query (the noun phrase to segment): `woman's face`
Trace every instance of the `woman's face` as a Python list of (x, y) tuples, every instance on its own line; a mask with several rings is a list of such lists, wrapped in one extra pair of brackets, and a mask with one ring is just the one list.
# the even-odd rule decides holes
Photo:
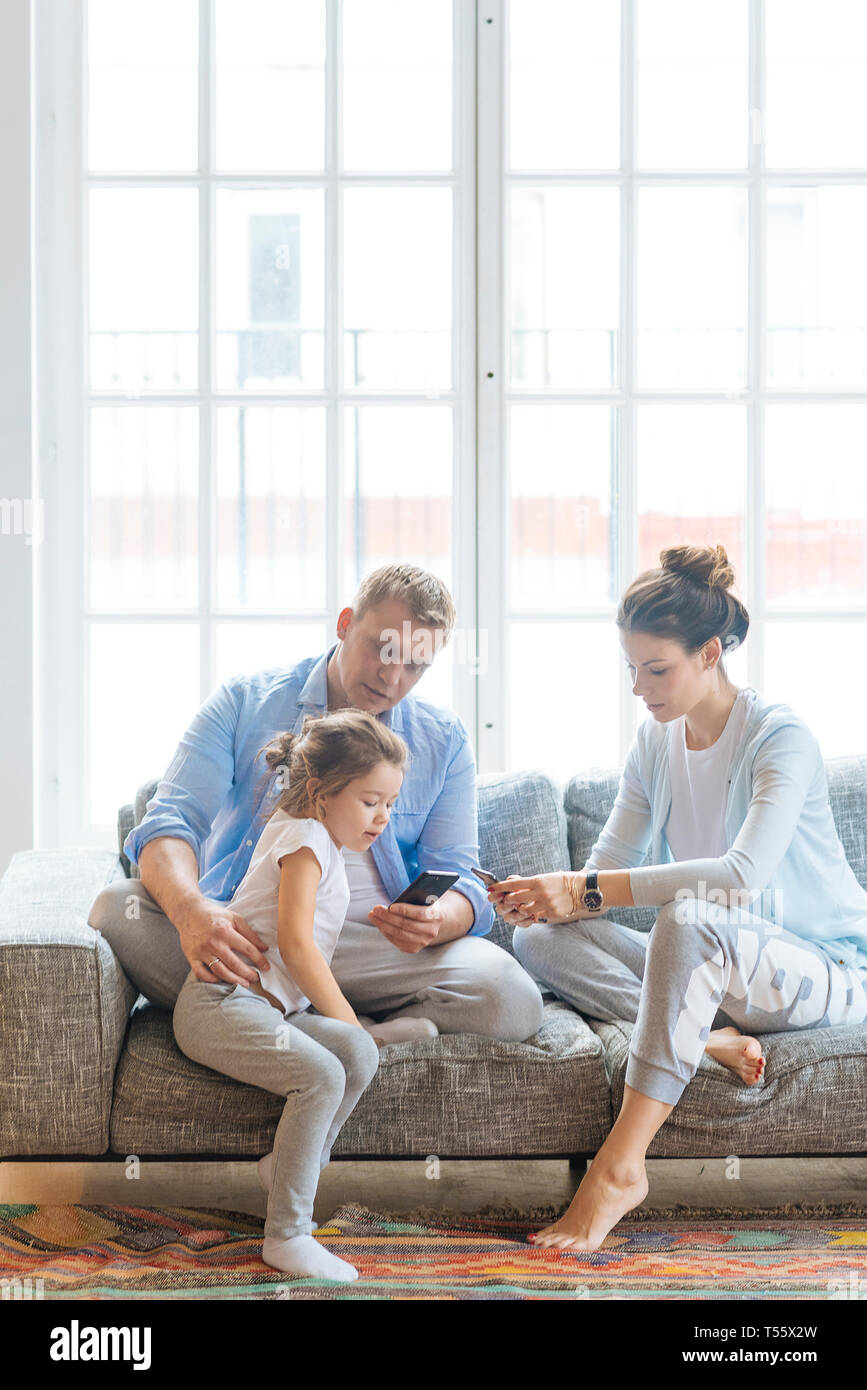
[[(721, 648), (719, 636), (710, 640), (700, 651), (690, 655), (676, 641), (638, 632), (620, 634), (620, 641), (634, 694), (644, 702), (654, 719), (664, 723), (688, 713), (710, 693), (712, 677)], [(709, 669), (705, 663), (709, 659), (714, 663)]]

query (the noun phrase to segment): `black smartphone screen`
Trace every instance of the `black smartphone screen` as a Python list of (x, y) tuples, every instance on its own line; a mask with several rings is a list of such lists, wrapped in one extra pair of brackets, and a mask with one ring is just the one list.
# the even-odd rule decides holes
[(418, 876), (394, 901), (424, 906), (436, 900), (452, 886), (459, 879), (459, 874), (448, 872), (435, 872), (425, 871)]

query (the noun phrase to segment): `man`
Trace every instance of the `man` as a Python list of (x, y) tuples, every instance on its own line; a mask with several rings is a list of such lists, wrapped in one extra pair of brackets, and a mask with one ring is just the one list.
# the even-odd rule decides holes
[[(454, 627), (455, 609), (447, 589), (433, 574), (404, 563), (373, 570), (337, 620), (337, 642), (321, 657), (230, 678), (209, 696), (186, 732), (141, 822), (126, 838), (123, 851), (139, 866), (140, 879), (114, 881), (101, 891), (90, 910), (89, 923), (106, 937), (134, 985), (153, 1002), (171, 1008), (191, 967), (199, 980), (241, 983), (268, 982), (264, 943), (228, 903), (249, 864), (258, 833), (253, 824), (265, 798), (256, 751), (280, 729), (299, 731), (306, 715), (353, 705), (382, 719), (408, 742), (412, 757), (386, 831), (363, 854), (343, 851), (352, 898), (330, 968), (358, 1015), (381, 1015), (371, 1031), (381, 1043), (440, 1032), (469, 1032), (521, 1042), (541, 1027), (542, 999), (538, 986), (511, 955), (484, 938), (494, 922), (486, 891), (471, 871), (478, 854), (475, 760), (464, 724), (454, 712), (417, 699), (411, 692)], [(432, 905), (389, 904), (424, 869), (459, 872), (457, 883)]]

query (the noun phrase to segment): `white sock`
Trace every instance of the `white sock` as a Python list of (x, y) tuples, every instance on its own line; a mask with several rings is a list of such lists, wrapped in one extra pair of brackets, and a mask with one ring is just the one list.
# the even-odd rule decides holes
[(398, 1016), (386, 1022), (376, 1023), (364, 1016), (358, 1016), (359, 1023), (369, 1032), (380, 1045), (386, 1045), (390, 1043), (439, 1036), (439, 1031), (435, 1023), (428, 1018), (409, 1016)]
[(355, 1267), (326, 1250), (309, 1234), (283, 1240), (266, 1237), (263, 1243), (262, 1258), (265, 1263), (288, 1274), (344, 1282), (351, 1282), (358, 1279), (359, 1273)]

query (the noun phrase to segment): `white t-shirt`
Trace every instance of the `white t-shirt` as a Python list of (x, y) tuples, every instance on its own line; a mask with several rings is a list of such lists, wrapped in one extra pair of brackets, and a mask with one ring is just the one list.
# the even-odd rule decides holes
[(664, 834), (676, 861), (710, 857), (722, 857), (728, 850), (725, 827), (729, 777), (733, 755), (739, 743), (753, 693), (752, 687), (740, 688), (721, 735), (708, 748), (692, 750), (687, 747), (685, 715), (672, 722), (669, 758), (669, 767), (672, 801)]
[(390, 897), (384, 885), (370, 850), (354, 851), (344, 846), (341, 852), (345, 865), (346, 874), (350, 890), (350, 900), (347, 916), (351, 921), (368, 923), (368, 913), (376, 905), (389, 905)]
[(262, 986), (282, 1004), (286, 1014), (305, 1010), (311, 1004), (290, 976), (278, 947), (278, 899), (281, 874), (280, 858), (305, 845), (312, 849), (323, 871), (317, 889), (314, 912), (313, 940), (329, 965), (349, 906), (350, 892), (341, 853), (325, 826), (314, 818), (298, 819), (279, 809), (270, 817), (256, 845), (247, 871), (230, 901), (231, 908), (241, 914), (267, 944), (266, 956), (272, 967), (260, 975)]

